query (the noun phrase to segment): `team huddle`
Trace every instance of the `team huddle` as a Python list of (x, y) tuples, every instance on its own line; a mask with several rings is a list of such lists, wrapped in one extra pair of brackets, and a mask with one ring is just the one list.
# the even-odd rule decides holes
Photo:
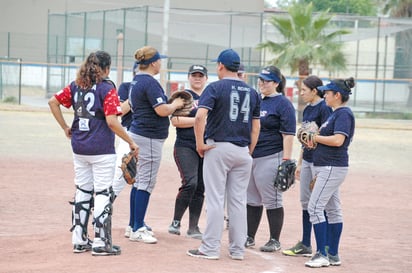
[[(302, 239), (294, 246), (282, 251), (283, 255), (311, 257), (304, 265), (311, 267), (340, 266), (339, 243), (343, 227), (342, 209), (340, 203), (339, 188), (348, 173), (348, 149), (354, 134), (355, 122), (353, 112), (346, 105), (355, 83), (353, 78), (333, 80), (326, 85), (316, 76), (309, 76), (302, 81), (300, 95), (307, 104), (303, 112), (303, 124), (314, 124), (310, 131), (303, 126), (297, 130), (296, 109), (285, 95), (286, 79), (279, 69), (273, 65), (262, 68), (258, 76), (258, 91), (245, 82), (243, 65), (237, 52), (232, 49), (223, 50), (215, 61), (218, 80), (207, 85), (208, 71), (205, 66), (196, 64), (188, 68), (188, 88), (169, 99), (154, 76), (160, 72), (162, 55), (153, 47), (146, 46), (136, 50), (132, 81), (120, 84), (118, 91), (109, 78), (111, 58), (107, 52), (99, 51), (91, 53), (79, 68), (76, 79), (48, 100), (51, 112), (72, 143), (76, 190), (72, 206), (72, 241), (74, 254), (89, 251), (95, 256), (119, 255), (122, 249), (112, 242), (111, 228), (113, 204), (127, 183), (120, 168), (124, 155), (130, 153), (135, 159), (136, 171), (131, 180), (129, 223), (124, 234), (131, 242), (156, 243), (157, 239), (152, 228), (145, 223), (146, 212), (155, 187), (162, 156), (163, 144), (168, 137), (170, 123), (177, 129), (173, 153), (174, 159), (181, 178), (181, 184), (176, 195), (173, 215), (168, 231), (171, 235), (181, 235), (182, 219), (187, 209), (189, 214), (186, 236), (201, 240), (198, 247), (187, 251), (188, 256), (215, 260), (220, 258), (224, 219), (230, 219), (227, 226), (229, 235), (228, 254), (234, 260), (244, 260), (245, 248), (252, 248), (256, 245), (255, 238), (265, 208), (270, 235), (267, 242), (258, 249), (264, 252), (281, 251), (280, 237), (284, 220), (283, 193), (288, 188), (274, 187), (274, 180), (284, 167), (294, 163), (292, 152), (295, 135), (302, 144), (300, 156), (290, 175), (300, 181), (300, 198), (302, 210)], [(67, 124), (60, 109), (61, 105), (74, 110), (74, 117), (71, 127)], [(198, 226), (204, 202), (207, 219), (203, 234)], [(87, 229), (90, 215), (93, 215), (94, 235), (92, 240)], [(311, 240), (312, 226), (317, 247), (312, 251)], [(119, 145), (115, 148), (115, 134), (120, 138)]]

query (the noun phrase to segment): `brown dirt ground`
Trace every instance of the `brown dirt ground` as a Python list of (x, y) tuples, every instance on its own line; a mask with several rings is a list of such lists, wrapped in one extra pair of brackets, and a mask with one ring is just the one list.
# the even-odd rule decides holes
[[(315, 270), (304, 267), (307, 258), (297, 257), (286, 257), (279, 253), (261, 253), (258, 248), (247, 250), (244, 262), (232, 261), (227, 254), (227, 231), (223, 233), (221, 258), (217, 261), (210, 261), (188, 257), (185, 253), (188, 249), (199, 247), (199, 241), (168, 234), (167, 229), (172, 217), (174, 200), (180, 181), (172, 156), (174, 133), (173, 128), (164, 148), (164, 155), (159, 175), (158, 184), (152, 196), (146, 220), (153, 227), (159, 242), (154, 245), (132, 242), (123, 237), (124, 228), (128, 222), (128, 204), (129, 188), (125, 189), (115, 203), (113, 222), (113, 233), (114, 243), (122, 246), (122, 255), (114, 257), (92, 257), (90, 253), (73, 254), (69, 229), (71, 224), (71, 208), (68, 203), (74, 194), (73, 171), (70, 144), (47, 109), (0, 104), (0, 265), (0, 272), (9, 273), (60, 272), (169, 272), (223, 272), (252, 273), (309, 272)], [(412, 121), (365, 120), (358, 119), (355, 138), (350, 150), (351, 163), (350, 172), (342, 187), (341, 192), (344, 215), (344, 229), (342, 234), (340, 252), (343, 266), (321, 269), (330, 272), (411, 272), (412, 262), (409, 256), (412, 252), (412, 203), (411, 199), (412, 187)], [(285, 221), (280, 242), (284, 248), (292, 246), (301, 236), (299, 191), (297, 186), (285, 193)], [(267, 221), (263, 219), (256, 239), (258, 246), (263, 245), (268, 237)], [(206, 216), (204, 211), (200, 225), (202, 229), (205, 224)], [(187, 215), (184, 216), (182, 231), (187, 225)], [(299, 150), (296, 142), (295, 156)]]

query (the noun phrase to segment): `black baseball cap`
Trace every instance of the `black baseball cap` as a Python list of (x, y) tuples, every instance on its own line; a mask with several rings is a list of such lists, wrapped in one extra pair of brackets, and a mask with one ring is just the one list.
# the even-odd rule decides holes
[(207, 76), (207, 68), (205, 66), (201, 65), (191, 65), (189, 69), (188, 74), (199, 73), (204, 74), (202, 75)]

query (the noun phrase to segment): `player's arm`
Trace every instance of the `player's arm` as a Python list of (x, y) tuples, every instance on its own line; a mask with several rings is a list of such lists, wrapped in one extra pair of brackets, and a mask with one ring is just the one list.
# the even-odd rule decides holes
[(302, 163), (303, 159), (303, 153), (304, 151), (303, 146), (300, 150), (300, 153), (295, 173), (295, 178), (299, 180), (300, 180), (300, 176)]
[(291, 159), (292, 155), (293, 146), (294, 136), (295, 135), (287, 134), (282, 134), (283, 138), (283, 158), (286, 159)]
[(338, 147), (342, 146), (345, 140), (346, 136), (342, 134), (333, 134), (335, 135), (327, 136), (316, 135), (314, 139), (316, 143), (319, 143), (325, 145), (334, 147)]
[(109, 128), (118, 136), (122, 139), (129, 144), (130, 150), (135, 152), (135, 155), (139, 154), (138, 153), (139, 148), (138, 146), (127, 133), (122, 126), (117, 117), (117, 115), (107, 115), (106, 117), (106, 121)]
[(182, 98), (176, 98), (172, 103), (168, 104), (165, 103), (163, 104), (158, 105), (154, 110), (155, 110), (156, 114), (162, 117), (166, 117), (170, 115), (178, 109), (181, 109), (184, 105), (184, 99)]
[(251, 142), (249, 146), (249, 154), (251, 155), (253, 152), (257, 143), (260, 130), (260, 119), (253, 119), (252, 122), (251, 138)]
[(204, 138), (206, 122), (208, 111), (208, 109), (204, 108), (199, 108), (196, 114), (195, 119), (194, 126), (194, 130), (196, 141), (196, 149), (200, 157), (204, 157), (204, 152), (213, 148), (215, 147), (204, 143)]
[(193, 127), (195, 122), (195, 118), (193, 117), (174, 116), (173, 116), (171, 118), (171, 122), (174, 127), (181, 128), (189, 128)]
[(69, 138), (71, 138), (71, 130), (70, 126), (68, 126), (64, 118), (60, 107), (61, 104), (54, 95), (49, 99), (48, 104), (50, 109), (54, 117), (60, 126), (64, 131), (66, 136)]
[(124, 101), (120, 103), (122, 115), (120, 116), (123, 116), (127, 114), (131, 109), (128, 98), (127, 100)]

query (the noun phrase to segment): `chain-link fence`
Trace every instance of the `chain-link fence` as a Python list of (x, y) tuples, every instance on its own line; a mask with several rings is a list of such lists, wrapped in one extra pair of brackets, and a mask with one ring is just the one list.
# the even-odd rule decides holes
[[(217, 78), (214, 74), (215, 66), (211, 59), (215, 58), (222, 49), (230, 47), (238, 51), (249, 75), (248, 80), (250, 84), (256, 86), (255, 73), (273, 58), (267, 51), (260, 51), (255, 48), (259, 43), (269, 40), (282, 43), (282, 35), (267, 21), (272, 16), (288, 16), (288, 13), (266, 13), (216, 12), (209, 11), (172, 9), (166, 18), (162, 8), (142, 7), (115, 10), (79, 13), (49, 14), (47, 44), (44, 48), (47, 52), (45, 60), (40, 63), (29, 62), (6, 59), (0, 60), (0, 96), (2, 100), (10, 96), (11, 90), (15, 93), (23, 87), (28, 86), (45, 90), (45, 97), (49, 96), (74, 79), (78, 66), (90, 52), (99, 49), (108, 51), (112, 56), (112, 68), (111, 77), (118, 85), (122, 80), (130, 80), (134, 51), (145, 45), (151, 45), (169, 56), (162, 72), (165, 80), (162, 84), (168, 91), (187, 85), (187, 68), (193, 63), (204, 64), (211, 72), (209, 82)], [(325, 71), (317, 64), (311, 64), (312, 73), (318, 75), (324, 79), (353, 76), (358, 82), (351, 100), (351, 105), (360, 111), (385, 111), (412, 112), (411, 80), (412, 76), (412, 20), (375, 17), (364, 17), (336, 15), (326, 31), (333, 31), (340, 28), (347, 28), (352, 33), (340, 37), (340, 41), (345, 44), (344, 49), (347, 60), (347, 71), (335, 72)], [(0, 49), (6, 47), (4, 56), (13, 56), (23, 42), (12, 34), (7, 34), (5, 41), (1, 38)], [(294, 86), (295, 76), (286, 67), (281, 70), (288, 77), (288, 95), (295, 101), (297, 96)], [(24, 47), (30, 47), (31, 43), (27, 41)]]

